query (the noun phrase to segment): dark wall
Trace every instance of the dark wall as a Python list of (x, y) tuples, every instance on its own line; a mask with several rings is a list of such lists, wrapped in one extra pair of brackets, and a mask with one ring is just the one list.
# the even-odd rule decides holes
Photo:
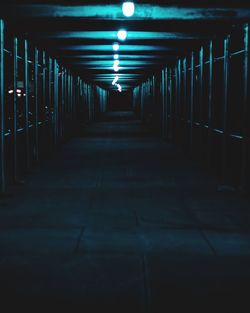
[(183, 147), (185, 151), (216, 175), (221, 185), (230, 186), (243, 191), (250, 190), (250, 133), (249, 122), (250, 118), (249, 85), (249, 24), (239, 24), (233, 28), (229, 34), (204, 44), (185, 57), (178, 59), (175, 65), (167, 67), (147, 80), (133, 90), (134, 97), (133, 102), (136, 109), (140, 114), (144, 123), (154, 131), (170, 141)]

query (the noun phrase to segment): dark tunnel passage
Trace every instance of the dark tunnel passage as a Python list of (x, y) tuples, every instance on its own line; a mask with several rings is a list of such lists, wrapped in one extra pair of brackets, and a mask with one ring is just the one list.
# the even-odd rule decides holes
[(250, 5), (245, 1), (199, 0), (139, 1), (100, 1), (28, 0), (24, 1), (12, 0), (0, 6), (0, 284), (1, 312), (13, 312), (16, 305), (21, 311), (44, 312), (61, 311), (158, 313), (167, 312), (250, 312), (249, 296), (250, 284), (250, 163), (249, 40)]

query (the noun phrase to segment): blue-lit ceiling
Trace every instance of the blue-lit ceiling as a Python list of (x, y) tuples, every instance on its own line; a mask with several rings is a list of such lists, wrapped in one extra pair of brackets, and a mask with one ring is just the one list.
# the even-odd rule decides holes
[[(167, 64), (174, 64), (178, 56), (187, 56), (191, 50), (218, 36), (223, 36), (235, 22), (249, 20), (250, 16), (250, 10), (246, 5), (246, 1), (239, 0), (231, 6), (229, 2), (214, 0), (209, 1), (187, 0), (154, 1), (151, 3), (147, 1), (134, 1), (134, 9), (131, 3), (126, 5), (126, 10), (124, 14), (122, 1), (52, 1), (26, 0), (24, 5), (21, 1), (12, 1), (10, 5), (5, 5), (2, 10), (2, 15), (8, 18), (9, 28), (13, 24), (23, 34), (27, 35), (34, 43), (47, 50), (64, 64), (69, 66), (86, 80), (108, 89), (116, 89), (120, 87), (124, 90), (132, 88), (151, 74), (162, 68)], [(119, 50), (113, 51), (113, 44), (119, 44)], [(117, 54), (116, 59), (113, 54)]]

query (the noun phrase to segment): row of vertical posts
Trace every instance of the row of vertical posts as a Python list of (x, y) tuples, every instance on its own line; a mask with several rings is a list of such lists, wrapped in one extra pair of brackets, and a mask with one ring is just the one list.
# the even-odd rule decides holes
[(54, 150), (58, 145), (75, 134), (77, 122), (94, 120), (96, 111), (105, 112), (108, 94), (106, 90), (86, 83), (78, 76), (73, 74), (70, 70), (59, 64), (57, 60), (52, 58), (44, 51), (40, 51), (26, 40), (20, 40), (16, 38), (8, 38), (12, 45), (7, 47), (5, 43), (6, 32), (4, 28), (4, 21), (0, 19), (0, 132), (0, 193), (5, 193), (7, 184), (18, 182), (23, 175), (50, 150)]
[[(178, 59), (176, 65), (163, 69), (161, 75), (157, 74), (135, 88), (133, 92), (135, 108), (140, 108), (141, 117), (145, 121), (150, 114), (154, 116), (155, 112), (161, 112), (161, 118), (155, 122), (162, 126), (160, 130), (163, 137), (185, 147), (189, 153), (198, 159), (203, 160), (204, 164), (218, 173), (221, 184), (233, 186), (245, 191), (249, 188), (250, 166), (249, 152), (250, 148), (249, 117), (250, 106), (249, 101), (249, 24), (240, 25), (229, 35), (222, 39), (211, 40), (182, 59)], [(160, 89), (161, 98), (156, 97), (158, 91), (154, 89)], [(151, 104), (147, 103), (150, 98)]]

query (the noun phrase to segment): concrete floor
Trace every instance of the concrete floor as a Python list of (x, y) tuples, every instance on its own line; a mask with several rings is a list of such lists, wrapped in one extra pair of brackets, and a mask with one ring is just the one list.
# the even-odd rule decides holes
[(136, 120), (116, 121), (113, 115), (108, 122), (102, 122), (92, 126), (80, 137), (73, 140), (62, 147), (60, 153), (52, 160), (44, 162), (27, 176), (25, 185), (11, 188), (13, 197), (0, 200), (0, 303), (8, 303), (8, 309), (15, 304), (33, 307), (33, 311), (52, 312), (67, 308), (67, 312), (136, 312), (140, 313), (183, 312), (183, 304), (185, 311), (210, 312), (228, 312), (232, 310), (236, 313), (250, 311), (250, 203), (248, 199), (233, 193), (219, 191), (216, 181), (170, 145), (160, 139), (147, 133)]

